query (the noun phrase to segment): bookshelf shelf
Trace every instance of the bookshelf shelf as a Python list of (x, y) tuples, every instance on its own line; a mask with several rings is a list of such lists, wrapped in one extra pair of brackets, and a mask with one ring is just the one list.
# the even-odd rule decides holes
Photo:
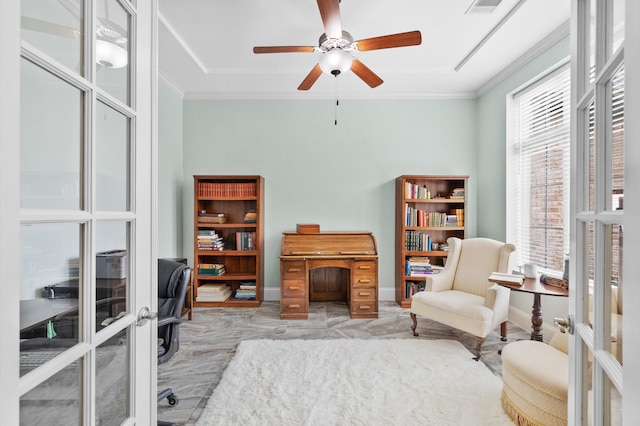
[[(263, 281), (263, 267), (264, 178), (260, 176), (230, 176), (194, 175), (194, 286), (192, 307), (256, 307), (260, 305), (264, 296)], [(220, 275), (207, 274), (207, 268), (212, 265), (224, 265), (224, 273)], [(241, 286), (243, 292), (255, 288), (255, 299), (240, 298)], [(231, 290), (228, 296), (215, 293), (213, 289), (218, 288), (221, 283)], [(214, 300), (219, 297), (224, 300)]]
[[(412, 294), (424, 287), (426, 276), (412, 276), (407, 272), (408, 262), (412, 270), (437, 266), (443, 267), (449, 251), (440, 249), (450, 236), (465, 238), (466, 226), (465, 227), (466, 196), (468, 176), (403, 175), (396, 178), (396, 221), (395, 244), (396, 248), (395, 265), (396, 281), (395, 285), (396, 301), (404, 308), (410, 307)], [(433, 249), (433, 243), (438, 245), (438, 249)]]

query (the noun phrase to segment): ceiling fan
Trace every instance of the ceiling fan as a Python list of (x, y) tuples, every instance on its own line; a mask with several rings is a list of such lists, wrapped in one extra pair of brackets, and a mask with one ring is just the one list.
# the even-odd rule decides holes
[[(118, 32), (100, 23), (96, 29), (96, 62), (106, 68), (123, 68), (127, 63), (127, 38), (123, 36)], [(69, 27), (26, 16), (21, 16), (21, 25), (23, 29), (45, 33), (71, 39), (75, 39), (80, 38), (81, 34), (79, 30)]]
[(317, 0), (319, 9), (325, 32), (319, 37), (319, 46), (258, 46), (253, 48), (254, 54), (276, 53), (319, 52), (323, 53), (319, 61), (298, 87), (298, 90), (309, 90), (323, 72), (336, 76), (350, 70), (373, 89), (383, 83), (382, 79), (360, 61), (352, 55), (352, 52), (361, 51), (367, 51), (417, 45), (421, 44), (421, 31), (413, 31), (370, 38), (354, 41), (352, 35), (342, 29), (339, 6), (340, 0)]

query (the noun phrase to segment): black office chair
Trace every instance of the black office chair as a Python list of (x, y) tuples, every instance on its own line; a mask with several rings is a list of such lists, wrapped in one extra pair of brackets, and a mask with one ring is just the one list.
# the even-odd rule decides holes
[[(191, 269), (186, 265), (166, 259), (158, 259), (158, 365), (167, 361), (179, 350), (179, 325), (182, 321), (181, 316), (190, 279)], [(159, 402), (166, 398), (171, 406), (177, 405), (179, 401), (178, 397), (173, 393), (172, 389), (168, 388), (158, 393), (157, 400)], [(158, 425), (172, 424), (158, 421)]]

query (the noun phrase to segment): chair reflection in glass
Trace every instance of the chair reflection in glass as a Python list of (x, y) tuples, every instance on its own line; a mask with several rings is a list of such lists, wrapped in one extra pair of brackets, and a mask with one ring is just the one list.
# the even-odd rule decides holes
[[(158, 364), (166, 363), (179, 350), (179, 325), (182, 321), (181, 316), (190, 279), (191, 269), (185, 264), (165, 259), (158, 259)], [(166, 398), (171, 406), (178, 404), (179, 400), (170, 387), (158, 393), (157, 400), (159, 402)], [(172, 423), (158, 421), (158, 425), (168, 425)]]

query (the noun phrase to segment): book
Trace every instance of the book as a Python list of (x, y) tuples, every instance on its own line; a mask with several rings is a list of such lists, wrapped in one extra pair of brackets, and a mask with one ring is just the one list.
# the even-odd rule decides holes
[(203, 284), (198, 287), (198, 294), (203, 293), (209, 294), (214, 293), (219, 293), (224, 291), (228, 288), (226, 284), (220, 283), (215, 284), (211, 283), (212, 284)]
[(255, 244), (256, 236), (255, 232), (241, 231), (236, 233), (236, 250), (241, 251), (251, 251), (256, 249)]
[(524, 281), (524, 276), (522, 275), (509, 274), (496, 272), (494, 272), (489, 276), (489, 281), (498, 283), (516, 286), (522, 286)]
[(247, 281), (245, 282), (241, 282), (239, 286), (239, 289), (242, 290), (251, 290), (255, 291), (256, 289), (256, 283), (253, 281)]
[(255, 290), (244, 290), (238, 289), (240, 290), (237, 290), (234, 296), (235, 299), (250, 300), (255, 300), (256, 296), (256, 294)]

